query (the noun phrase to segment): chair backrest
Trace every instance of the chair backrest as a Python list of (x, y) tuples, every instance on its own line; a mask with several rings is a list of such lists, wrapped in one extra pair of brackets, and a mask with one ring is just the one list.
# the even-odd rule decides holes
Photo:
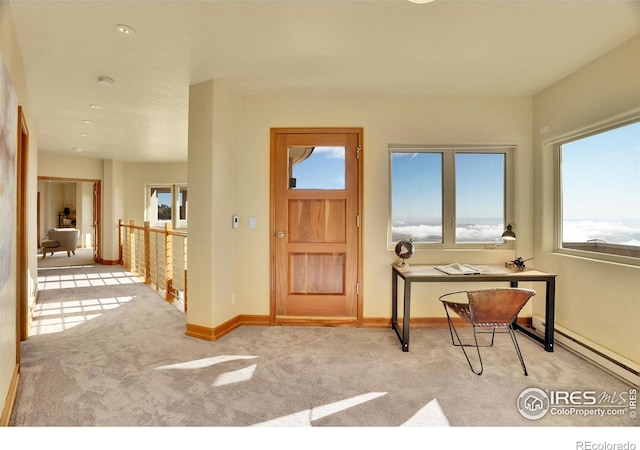
[(469, 305), (472, 324), (492, 326), (493, 325), (506, 325), (512, 323), (516, 318), (518, 314), (530, 298), (536, 294), (534, 290), (519, 288), (492, 288), (466, 291), (469, 301)]

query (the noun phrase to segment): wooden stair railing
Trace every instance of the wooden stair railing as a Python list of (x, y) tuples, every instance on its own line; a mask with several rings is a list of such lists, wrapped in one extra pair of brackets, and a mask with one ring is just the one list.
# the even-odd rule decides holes
[(154, 287), (168, 302), (173, 303), (176, 297), (183, 306), (183, 311), (187, 312), (187, 232), (173, 230), (171, 224), (165, 224), (164, 229), (150, 227), (150, 222), (145, 222), (143, 226), (135, 225), (132, 219), (127, 225), (119, 219), (119, 262), (127, 270), (143, 279), (144, 283)]

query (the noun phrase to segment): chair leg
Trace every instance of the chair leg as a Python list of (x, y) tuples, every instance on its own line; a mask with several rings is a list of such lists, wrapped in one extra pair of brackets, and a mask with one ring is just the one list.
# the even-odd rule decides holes
[(517, 355), (519, 359), (524, 372), (524, 376), (528, 376), (528, 373), (517, 341), (514, 330), (510, 325), (508, 329), (510, 335), (516, 351)]
[[(469, 366), (473, 373), (480, 376), (483, 372), (483, 364), (476, 335), (475, 327), (473, 327), (473, 330), (475, 346), (480, 364), (480, 369), (478, 370), (474, 369), (473, 365), (465, 349), (466, 346), (473, 346), (463, 344), (459, 336), (455, 327), (452, 322), (447, 310), (445, 309), (447, 315), (448, 323), (453, 346), (459, 346), (462, 350), (467, 360)], [(457, 345), (454, 339), (454, 333), (458, 342)]]

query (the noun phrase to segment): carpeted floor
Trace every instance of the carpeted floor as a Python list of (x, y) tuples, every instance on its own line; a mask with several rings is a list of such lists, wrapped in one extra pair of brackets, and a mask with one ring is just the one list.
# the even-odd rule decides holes
[(485, 371), (481, 377), (471, 373), (460, 350), (451, 346), (448, 329), (413, 329), (410, 353), (403, 353), (392, 329), (325, 328), (321, 327), (242, 327), (213, 343), (185, 336), (186, 317), (119, 266), (49, 268), (38, 272), (40, 291), (31, 336), (21, 347), (21, 376), (11, 426), (42, 426), (227, 427), (267, 426), (308, 427), (375, 427), (424, 426), (447, 427), (626, 427), (639, 425), (630, 415), (604, 416), (550, 413), (536, 421), (521, 416), (516, 405), (520, 393), (533, 386), (546, 391), (595, 391), (599, 393), (628, 393), (630, 386), (559, 346), (553, 354), (523, 335), (518, 336), (530, 376), (524, 377), (508, 335), (497, 336), (495, 348), (484, 349)]
[(77, 248), (75, 254), (68, 256), (66, 251), (56, 252), (52, 255), (49, 253), (43, 258), (42, 253), (38, 253), (37, 262), (38, 268), (59, 267), (84, 266), (93, 265), (93, 248)]

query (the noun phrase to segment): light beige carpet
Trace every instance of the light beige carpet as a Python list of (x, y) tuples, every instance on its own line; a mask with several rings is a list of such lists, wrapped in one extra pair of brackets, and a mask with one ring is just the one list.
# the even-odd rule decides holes
[(43, 258), (42, 253), (38, 253), (37, 260), (38, 268), (58, 267), (85, 266), (93, 265), (93, 248), (77, 248), (75, 254), (68, 256), (66, 251), (54, 252), (53, 256), (49, 253)]
[(395, 333), (390, 329), (299, 327), (241, 327), (213, 343), (185, 336), (186, 317), (119, 266), (96, 266), (41, 270), (38, 301), (32, 337), (22, 344), (21, 376), (11, 426), (20, 426), (250, 427), (391, 427), (410, 426), (495, 427), (499, 426), (534, 427), (627, 427), (639, 424), (628, 416), (608, 416), (548, 415), (537, 421), (522, 417), (516, 406), (518, 396), (530, 386), (548, 390), (592, 390), (611, 393), (628, 391), (630, 386), (559, 346), (554, 353), (545, 352), (539, 344), (519, 334), (519, 340), (530, 375), (524, 377), (508, 335), (497, 336), (495, 348), (484, 349), (485, 371), (481, 377), (471, 373), (460, 350), (451, 346), (448, 329), (414, 329), (411, 335), (411, 352), (403, 353)]

